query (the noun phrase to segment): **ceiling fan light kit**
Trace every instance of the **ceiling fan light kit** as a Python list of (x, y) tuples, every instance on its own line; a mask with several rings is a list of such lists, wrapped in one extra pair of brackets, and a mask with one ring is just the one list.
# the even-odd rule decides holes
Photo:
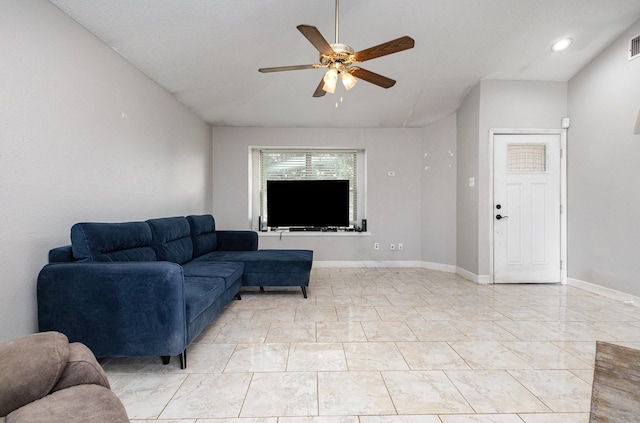
[(411, 37), (406, 36), (357, 52), (351, 46), (339, 43), (338, 38), (339, 30), (338, 26), (339, 20), (339, 0), (336, 0), (335, 15), (335, 43), (330, 45), (316, 27), (308, 25), (298, 25), (297, 28), (320, 53), (319, 62), (315, 64), (262, 68), (258, 69), (261, 73), (323, 68), (328, 69), (312, 97), (322, 97), (328, 92), (334, 94), (339, 74), (345, 89), (349, 90), (355, 86), (358, 78), (383, 88), (389, 88), (396, 84), (394, 80), (353, 65), (368, 60), (413, 48), (415, 43)]

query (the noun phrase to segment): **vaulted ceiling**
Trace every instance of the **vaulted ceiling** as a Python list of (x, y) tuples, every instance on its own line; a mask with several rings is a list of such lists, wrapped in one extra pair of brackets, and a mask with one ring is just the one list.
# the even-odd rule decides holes
[[(316, 99), (312, 95), (324, 73), (323, 68), (264, 74), (257, 71), (261, 67), (309, 64), (318, 62), (318, 52), (296, 28), (300, 23), (317, 27), (330, 44), (335, 41), (335, 0), (49, 0), (78, 22), (193, 111), (214, 126), (327, 127), (421, 127), (452, 113), (458, 108), (470, 88), (483, 79), (567, 81), (640, 17), (640, 0), (344, 0), (340, 1), (339, 40), (358, 51), (408, 34), (416, 41), (414, 49), (364, 62), (361, 67), (397, 80), (395, 87), (384, 89), (362, 80), (348, 93), (339, 83), (335, 93)], [(573, 38), (573, 45), (563, 53), (553, 53), (550, 49), (552, 42), (565, 37)]]

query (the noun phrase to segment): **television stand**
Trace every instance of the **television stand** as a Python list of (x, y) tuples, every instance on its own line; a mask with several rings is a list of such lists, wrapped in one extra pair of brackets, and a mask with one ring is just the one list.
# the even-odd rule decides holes
[(292, 227), (288, 229), (291, 232), (298, 232), (307, 231), (314, 232), (318, 232), (322, 231), (323, 228), (319, 227)]

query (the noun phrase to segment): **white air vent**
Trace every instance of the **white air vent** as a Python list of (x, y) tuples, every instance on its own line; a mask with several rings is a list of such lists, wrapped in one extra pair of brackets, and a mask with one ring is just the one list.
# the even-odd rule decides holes
[(629, 46), (629, 58), (628, 60), (630, 61), (636, 58), (640, 57), (640, 35), (638, 35), (630, 39)]

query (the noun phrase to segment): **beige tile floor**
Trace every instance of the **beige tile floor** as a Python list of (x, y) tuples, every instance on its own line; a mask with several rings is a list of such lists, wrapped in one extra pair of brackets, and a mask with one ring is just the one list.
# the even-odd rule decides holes
[(559, 285), (479, 285), (449, 273), (417, 268), (322, 268), (313, 270), (308, 299), (303, 298), (299, 289), (242, 290), (242, 301), (234, 301), (188, 349), (188, 369), (180, 370), (177, 358), (165, 367), (157, 357), (111, 359), (103, 363), (113, 388), (123, 402), (133, 422), (200, 423), (588, 423), (595, 345), (597, 339), (640, 348), (640, 309), (571, 287)]

